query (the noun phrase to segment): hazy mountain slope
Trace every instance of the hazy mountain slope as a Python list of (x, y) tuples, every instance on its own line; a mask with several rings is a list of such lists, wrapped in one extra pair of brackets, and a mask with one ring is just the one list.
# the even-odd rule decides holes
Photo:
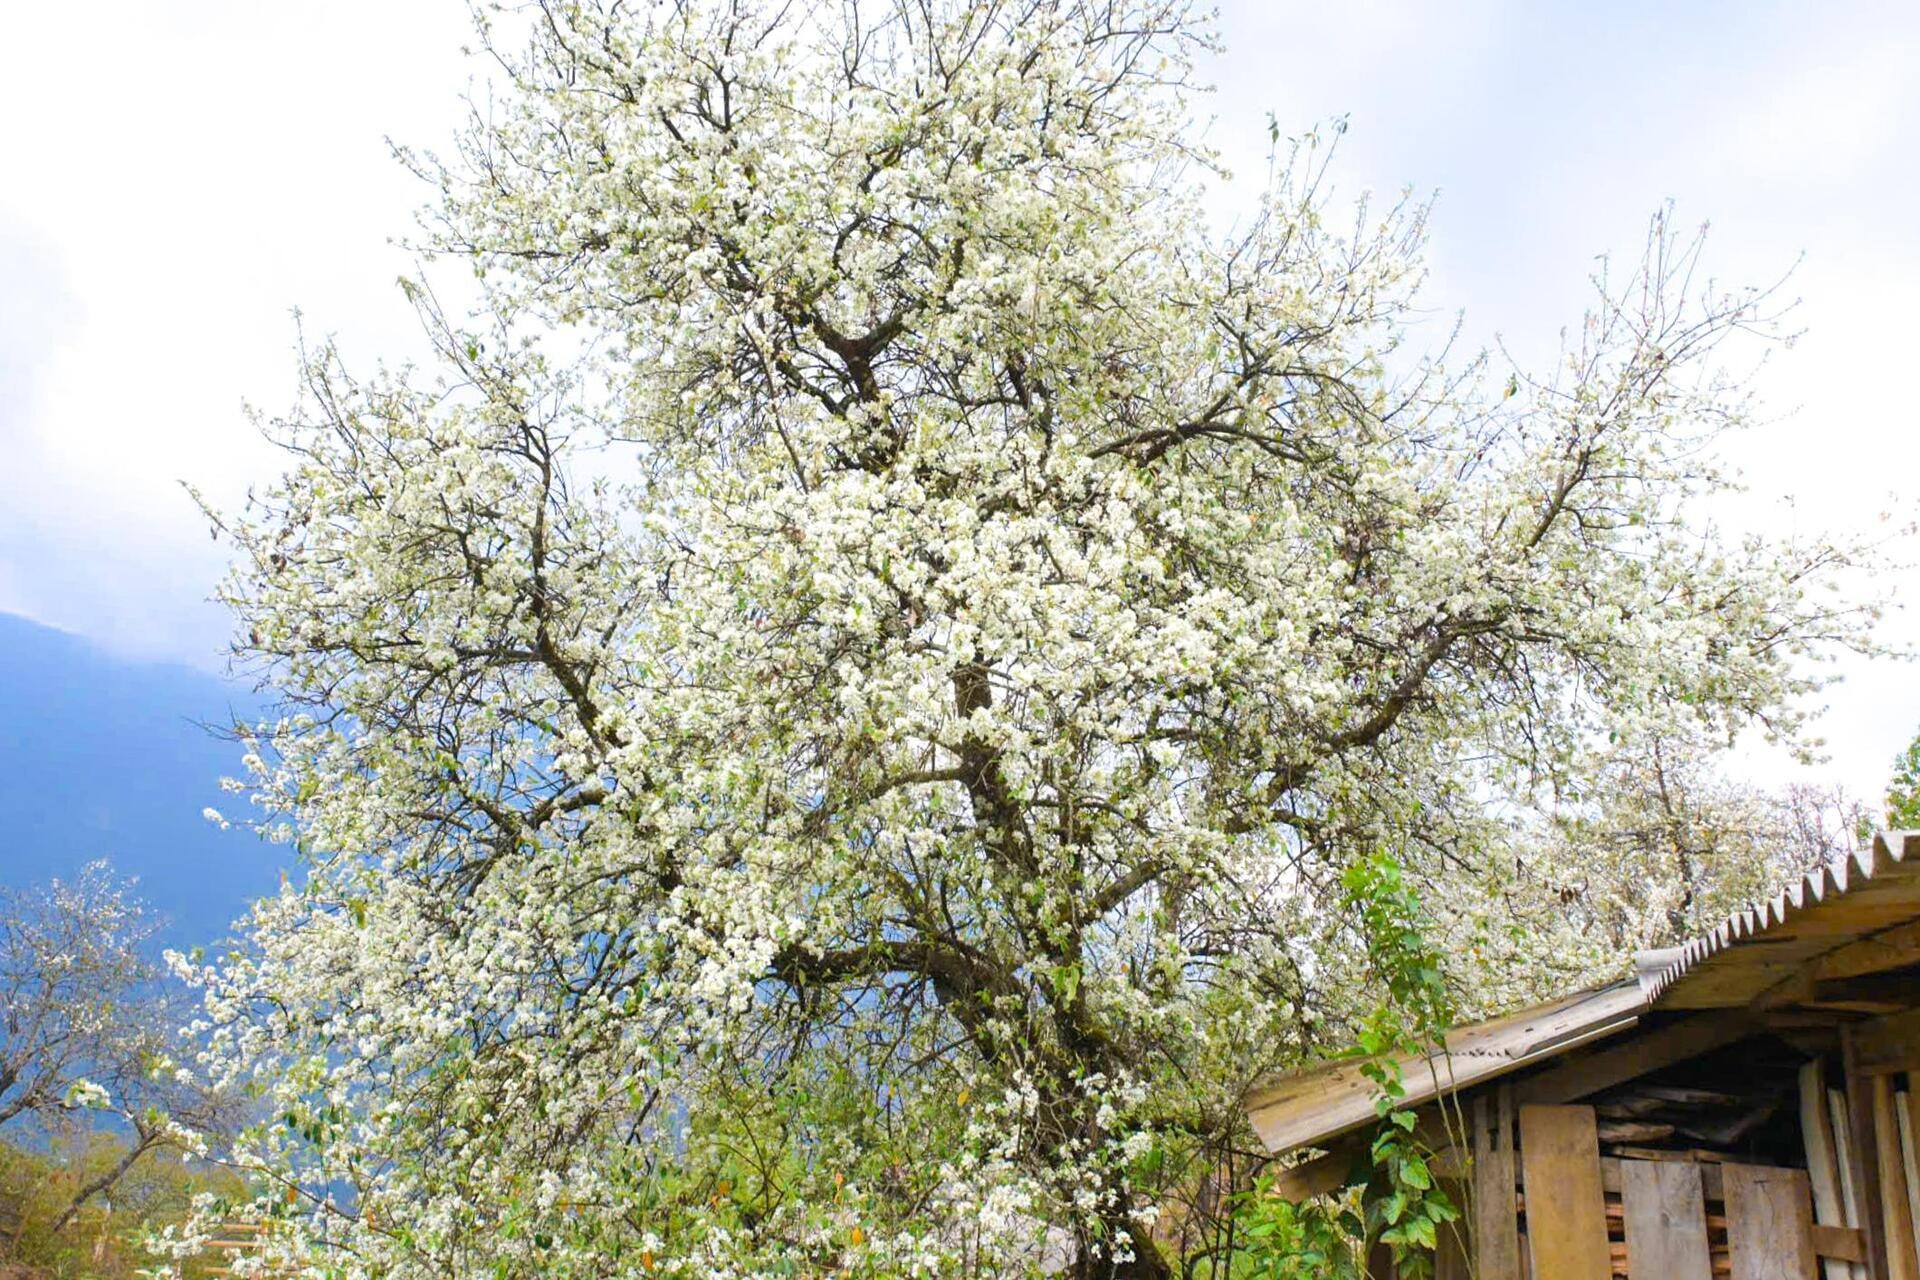
[(178, 666), (128, 662), (66, 633), (0, 613), (0, 883), (24, 884), (68, 873), (91, 858), (107, 857), (123, 875), (139, 876), (141, 895), (173, 922), (168, 937), (178, 944), (217, 939), (252, 898), (276, 887), (281, 853), (238, 827), (222, 832), (201, 815), (204, 808), (234, 801), (219, 791), (218, 778), (239, 772), (239, 747), (210, 735), (201, 723), (226, 721), (250, 704), (246, 692), (207, 674)]

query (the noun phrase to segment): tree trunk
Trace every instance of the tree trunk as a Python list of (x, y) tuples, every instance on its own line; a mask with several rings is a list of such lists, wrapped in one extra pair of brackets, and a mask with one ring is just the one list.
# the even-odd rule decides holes
[(1128, 1217), (1108, 1223), (1109, 1239), (1127, 1239), (1131, 1241), (1133, 1257), (1125, 1261), (1115, 1260), (1104, 1246), (1083, 1244), (1081, 1254), (1071, 1273), (1076, 1280), (1172, 1280), (1173, 1272), (1151, 1238), (1151, 1230)]
[(51, 1234), (56, 1235), (65, 1228), (87, 1201), (95, 1195), (114, 1186), (154, 1144), (154, 1139), (140, 1134), (122, 1159), (112, 1168), (78, 1190), (73, 1198), (52, 1225)]
[(1130, 1223), (1128, 1228), (1133, 1244), (1133, 1260), (1115, 1265), (1112, 1274), (1115, 1280), (1171, 1280), (1172, 1271), (1154, 1242), (1149, 1229), (1137, 1223)]

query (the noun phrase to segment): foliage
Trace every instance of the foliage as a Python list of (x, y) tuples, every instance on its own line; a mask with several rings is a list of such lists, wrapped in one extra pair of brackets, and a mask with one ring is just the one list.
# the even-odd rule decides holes
[(235, 1175), (214, 1166), (157, 1156), (136, 1162), (111, 1184), (110, 1194), (94, 1199), (83, 1212), (67, 1217), (77, 1192), (122, 1165), (131, 1146), (126, 1136), (91, 1128), (73, 1128), (33, 1147), (0, 1140), (0, 1199), (21, 1211), (21, 1229), (9, 1252), (0, 1247), (0, 1260), (10, 1259), (35, 1268), (51, 1280), (85, 1277), (89, 1280), (117, 1280), (143, 1274), (153, 1261), (144, 1244), (148, 1233), (188, 1220), (199, 1197), (211, 1194), (238, 1200), (245, 1192)]
[(1899, 830), (1920, 829), (1920, 735), (1896, 758), (1886, 797), (1886, 825), (1888, 829)]
[(0, 1127), (29, 1118), (50, 1118), (67, 1111), (90, 1070), (96, 1074), (116, 1061), (151, 970), (142, 953), (154, 933), (139, 904), (113, 878), (105, 862), (86, 866), (76, 878), (29, 890), (0, 886)]
[(1378, 854), (1348, 868), (1343, 878), (1350, 909), (1360, 917), (1372, 969), (1387, 998), (1367, 1019), (1356, 1048), (1366, 1059), (1361, 1071), (1380, 1089), (1375, 1105), (1382, 1122), (1369, 1150), (1379, 1185), (1365, 1208), (1368, 1238), (1390, 1248), (1398, 1275), (1414, 1280), (1430, 1275), (1439, 1230), (1460, 1214), (1435, 1181), (1427, 1161), (1432, 1152), (1416, 1137), (1416, 1116), (1399, 1105), (1407, 1094), (1399, 1063), (1403, 1055), (1426, 1052), (1443, 1042), (1456, 1017), (1439, 956), (1423, 933), (1420, 899), (1393, 858)]
[(1357, 1204), (1365, 1188), (1349, 1187), (1338, 1200), (1297, 1205), (1279, 1197), (1269, 1174), (1240, 1197), (1238, 1219), (1242, 1247), (1231, 1275), (1237, 1280), (1364, 1280), (1366, 1272), (1364, 1211)]
[[(556, 0), (480, 22), (509, 81), (448, 161), (413, 159), (440, 186), (429, 250), (478, 274), (482, 305), (461, 321), (412, 283), (439, 365), (357, 379), (329, 347), (312, 353), (302, 404), (272, 426), (290, 469), (244, 512), (214, 517), (239, 557), (228, 588), (240, 654), (285, 700), (250, 743), (251, 798), (263, 829), (307, 859), (308, 879), (256, 908), (245, 947), (183, 970), (206, 987), (207, 1070), (258, 1088), (276, 1116), (234, 1149), (344, 1276), (1016, 1275), (1059, 1262), (1083, 1277), (1165, 1275), (1154, 1206), (1243, 1133), (1236, 1099), (1255, 1076), (1325, 1045), (1405, 974), (1342, 907), (1469, 875), (1500, 903), (1494, 812), (1594, 777), (1608, 740), (1678, 720), (1724, 735), (1758, 718), (1791, 735), (1809, 648), (1855, 639), (1860, 615), (1820, 590), (1842, 549), (1721, 540), (1692, 518), (1721, 487), (1712, 441), (1745, 418), (1744, 397), (1713, 372), (1717, 343), (1769, 325), (1764, 294), (1694, 291), (1698, 250), (1657, 222), (1638, 270), (1610, 278), (1559, 364), (1540, 376), (1418, 354), (1421, 208), (1336, 210), (1315, 140), (1279, 157), (1256, 220), (1231, 239), (1205, 225), (1194, 175), (1212, 163), (1188, 123), (1188, 57), (1205, 35), (1179, 0), (940, 0), (632, 6)], [(1400, 871), (1342, 888), (1385, 847)], [(1414, 1023), (1435, 994), (1415, 971)]]
[(1500, 912), (1484, 910), (1445, 926), (1452, 941), (1484, 968), (1509, 977), (1485, 983), (1475, 994), (1475, 1013), (1521, 1004), (1620, 974), (1636, 950), (1676, 945), (1703, 933), (1803, 873), (1851, 850), (1866, 808), (1842, 791), (1801, 783), (1771, 790), (1725, 777), (1717, 757), (1725, 747), (1678, 722), (1641, 738), (1617, 742), (1590, 779), (1561, 793), (1560, 803), (1542, 815), (1517, 814), (1501, 838), (1505, 864), (1476, 894), (1468, 877), (1455, 882), (1451, 913), (1499, 894)]
[(1407, 1094), (1400, 1060), (1435, 1048), (1456, 1018), (1439, 954), (1424, 932), (1421, 900), (1392, 856), (1378, 852), (1349, 866), (1343, 877), (1346, 904), (1365, 940), (1373, 976), (1386, 998), (1367, 1015), (1353, 1051), (1361, 1058), (1361, 1071), (1379, 1090), (1374, 1104), (1380, 1119), (1367, 1152), (1372, 1175), (1340, 1195), (1293, 1206), (1278, 1199), (1268, 1178), (1240, 1198), (1242, 1257), (1252, 1270), (1233, 1273), (1282, 1280), (1298, 1277), (1364, 1278), (1369, 1250), (1378, 1243), (1390, 1250), (1397, 1274), (1414, 1280), (1431, 1275), (1440, 1231), (1459, 1219), (1459, 1209), (1439, 1186), (1428, 1163), (1433, 1151), (1418, 1137), (1415, 1113), (1399, 1105)]
[(0, 888), (0, 1126), (31, 1127), (43, 1137), (88, 1138), (101, 1120), (118, 1134), (114, 1158), (68, 1187), (68, 1201), (47, 1228), (56, 1236), (91, 1198), (116, 1193), (149, 1155), (202, 1151), (208, 1138), (228, 1127), (227, 1103), (174, 1060), (176, 1027), (188, 1015), (163, 985), (162, 972), (149, 952), (155, 929), (142, 904), (103, 862), (94, 862), (73, 879), (31, 889)]

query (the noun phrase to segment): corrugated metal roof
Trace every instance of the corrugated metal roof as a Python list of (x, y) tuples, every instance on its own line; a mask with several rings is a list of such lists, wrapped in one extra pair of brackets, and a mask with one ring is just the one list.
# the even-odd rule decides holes
[[(1920, 929), (1920, 832), (1890, 832), (1843, 860), (1817, 869), (1774, 897), (1733, 915), (1718, 927), (1681, 946), (1634, 955), (1635, 978), (1582, 991), (1512, 1014), (1456, 1028), (1446, 1036), (1445, 1052), (1407, 1058), (1400, 1063), (1409, 1106), (1491, 1080), (1626, 1030), (1653, 1010), (1739, 1007), (1761, 1002), (1803, 979), (1831, 976), (1834, 960), (1873, 946), (1890, 931)], [(1373, 1115), (1373, 1087), (1354, 1058), (1340, 1058), (1274, 1080), (1251, 1091), (1245, 1101), (1252, 1124), (1270, 1150), (1278, 1152), (1315, 1144), (1369, 1122)], [(1869, 971), (1882, 956), (1857, 956), (1859, 973)]]
[[(1635, 958), (1640, 983), (1650, 1005), (1667, 1007), (1683, 981), (1696, 976), (1729, 948), (1799, 926), (1807, 916), (1824, 914), (1819, 909), (1847, 898), (1849, 911), (1859, 903), (1858, 894), (1880, 890), (1894, 891), (1883, 895), (1904, 906), (1920, 898), (1920, 831), (1894, 831), (1876, 836), (1865, 848), (1806, 874), (1801, 880), (1769, 899), (1732, 915), (1718, 927), (1677, 948), (1639, 953)], [(1794, 959), (1802, 961), (1832, 948), (1817, 943), (1844, 941), (1885, 922), (1862, 920), (1861, 931), (1818, 932)], [(1912, 918), (1903, 911), (1897, 913), (1902, 918)]]

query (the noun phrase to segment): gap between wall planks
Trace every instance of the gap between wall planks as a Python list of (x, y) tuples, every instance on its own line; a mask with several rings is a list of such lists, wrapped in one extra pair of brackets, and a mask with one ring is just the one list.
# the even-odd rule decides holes
[(1455, 1205), (1461, 1208), (1462, 1216), (1453, 1222), (1440, 1224), (1437, 1232), (1438, 1240), (1436, 1250), (1433, 1276), (1434, 1280), (1477, 1280), (1473, 1275), (1467, 1237), (1469, 1193), (1465, 1183), (1449, 1180), (1442, 1183), (1442, 1190)]
[(1893, 1080), (1885, 1074), (1871, 1077), (1873, 1126), (1887, 1263), (1887, 1280), (1920, 1280), (1920, 1258), (1916, 1258), (1914, 1228), (1909, 1199)]
[(1815, 1274), (1816, 1260), (1812, 1240), (1810, 1189), (1806, 1170), (1727, 1164), (1723, 1166), (1732, 1280), (1803, 1280)]
[(1701, 1167), (1691, 1162), (1643, 1161), (1622, 1161), (1622, 1190), (1625, 1242), (1632, 1275), (1666, 1280), (1713, 1280)]
[(1595, 1113), (1591, 1107), (1530, 1105), (1519, 1107), (1519, 1155), (1530, 1204), (1553, 1207), (1551, 1212), (1528, 1214), (1528, 1250), (1533, 1274), (1545, 1280), (1611, 1280), (1612, 1275)]

